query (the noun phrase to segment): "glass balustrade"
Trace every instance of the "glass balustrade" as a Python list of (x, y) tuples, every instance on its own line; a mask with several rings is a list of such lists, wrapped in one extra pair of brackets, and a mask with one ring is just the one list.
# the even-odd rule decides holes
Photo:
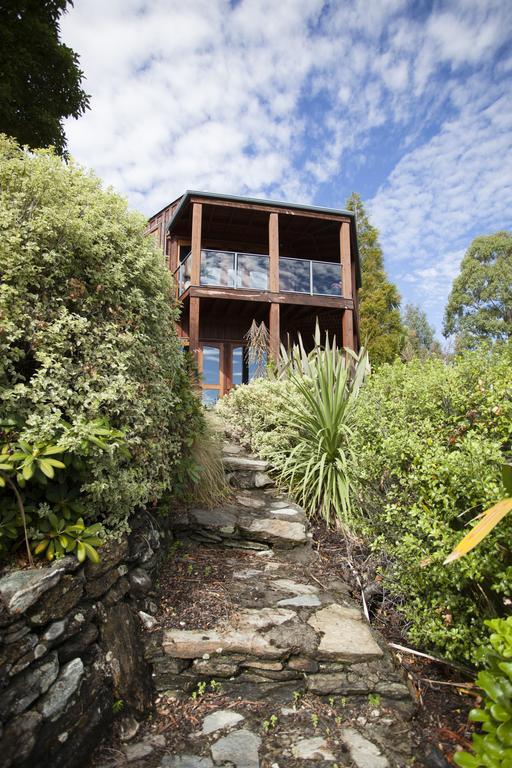
[[(200, 285), (265, 291), (269, 290), (269, 255), (202, 249), (201, 254)], [(341, 267), (337, 263), (295, 258), (281, 257), (279, 261), (279, 283), (280, 291), (329, 296), (342, 296)], [(179, 266), (179, 290), (181, 295), (191, 285), (191, 252)]]

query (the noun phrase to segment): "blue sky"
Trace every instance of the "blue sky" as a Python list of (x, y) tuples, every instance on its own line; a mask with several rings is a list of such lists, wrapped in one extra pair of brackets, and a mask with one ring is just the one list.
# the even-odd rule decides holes
[(398, 285), (404, 302), (419, 303), (440, 332), (444, 305), (464, 252), (475, 235), (512, 227), (512, 0), (331, 0), (108, 0), (78, 0), (62, 22), (62, 38), (79, 53), (92, 103), (90, 113), (66, 125), (70, 150), (77, 160), (90, 167), (148, 216), (189, 188), (341, 207), (352, 190), (360, 192), (373, 222), (379, 228), (388, 272)]

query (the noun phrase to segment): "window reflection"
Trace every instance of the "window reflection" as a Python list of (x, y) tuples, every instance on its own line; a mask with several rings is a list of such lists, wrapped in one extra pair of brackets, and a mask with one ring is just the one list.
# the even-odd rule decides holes
[(204, 250), (201, 253), (201, 266), (200, 283), (205, 286), (212, 285), (228, 287), (235, 287), (235, 254), (231, 252)]
[(244, 383), (244, 348), (241, 346), (237, 347), (234, 347), (232, 351), (232, 382), (234, 386)]
[(202, 369), (203, 383), (209, 385), (219, 385), (220, 381), (220, 351), (218, 347), (208, 346), (203, 346), (202, 355)]
[(245, 254), (239, 253), (237, 256), (237, 287), (258, 290), (267, 290), (268, 286), (268, 257), (250, 254)]
[(341, 269), (340, 265), (335, 263), (318, 262), (312, 261), (312, 290), (313, 294), (322, 295), (326, 295), (341, 296)]
[(310, 261), (301, 259), (281, 258), (279, 265), (279, 274), (280, 290), (287, 292), (310, 293)]
[(211, 389), (203, 389), (202, 394), (202, 401), (205, 406), (214, 405), (219, 398), (219, 391)]

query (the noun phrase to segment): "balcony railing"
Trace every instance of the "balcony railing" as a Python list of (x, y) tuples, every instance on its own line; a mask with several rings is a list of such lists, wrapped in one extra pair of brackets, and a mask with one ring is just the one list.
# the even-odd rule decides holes
[[(200, 277), (200, 285), (265, 291), (269, 290), (269, 255), (202, 249), (201, 254)], [(281, 257), (279, 261), (279, 276), (280, 290), (284, 292), (293, 292), (313, 295), (342, 296), (341, 275), (340, 265), (335, 263), (312, 260)], [(177, 270), (178, 276), (179, 294), (184, 293), (191, 284), (191, 253), (189, 253)]]

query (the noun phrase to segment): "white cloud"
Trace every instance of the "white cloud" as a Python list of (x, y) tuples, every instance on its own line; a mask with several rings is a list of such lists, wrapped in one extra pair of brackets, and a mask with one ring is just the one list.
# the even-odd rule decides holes
[[(478, 224), (483, 232), (510, 222), (512, 176), (511, 99), (505, 78), (511, 67), (510, 51), (497, 59), (496, 52), (511, 38), (512, 4), (496, 0), (448, 0), (427, 12), (412, 0), (343, 0), (333, 3), (323, 0), (188, 0), (186, 4), (172, 0), (82, 0), (63, 18), (62, 37), (79, 53), (93, 107), (82, 119), (66, 123), (69, 147), (78, 160), (91, 167), (148, 215), (190, 188), (342, 205), (346, 175), (369, 147), (378, 155), (377, 136), (391, 130), (403, 136), (400, 159), (372, 200), (373, 215), (380, 228), (387, 258), (406, 290), (424, 290), (448, 284), (472, 229)], [(323, 200), (315, 198), (320, 185), (337, 187), (340, 197)]]

